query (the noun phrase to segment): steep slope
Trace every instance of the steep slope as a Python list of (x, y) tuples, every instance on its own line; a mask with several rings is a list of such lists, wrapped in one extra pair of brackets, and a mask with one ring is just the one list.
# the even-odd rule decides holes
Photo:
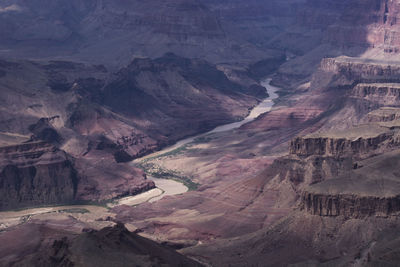
[(34, 142), (19, 145), (0, 147), (1, 160), (0, 165), (1, 172), (0, 177), (0, 189), (1, 193), (0, 206), (0, 210), (27, 206), (32, 205), (53, 204), (73, 202), (77, 194), (78, 180), (77, 172), (74, 168), (72, 163), (65, 153), (48, 144), (41, 142)]
[[(30, 222), (26, 225), (20, 226), (6, 233), (0, 233), (0, 239), (7, 241), (13, 249), (7, 248), (0, 251), (1, 256), (0, 263), (3, 266), (109, 266), (125, 266), (133, 264), (139, 266), (202, 266), (202, 265), (178, 253), (172, 249), (140, 236), (136, 233), (128, 231), (125, 226), (119, 223), (112, 227), (107, 227), (98, 231), (86, 228), (81, 232), (77, 231), (84, 226), (79, 224), (70, 219), (37, 223), (39, 222)], [(29, 241), (22, 245), (14, 238), (17, 237), (23, 239), (28, 237)], [(71, 226), (68, 230), (64, 228), (67, 225)]]

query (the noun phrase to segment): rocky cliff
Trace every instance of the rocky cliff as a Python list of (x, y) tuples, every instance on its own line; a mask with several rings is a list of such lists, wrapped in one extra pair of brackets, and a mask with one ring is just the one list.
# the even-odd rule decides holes
[(311, 184), (313, 184), (336, 177), (344, 173), (353, 168), (354, 162), (352, 158), (344, 155), (340, 158), (324, 155), (314, 155), (306, 158), (300, 158), (296, 156), (287, 156), (276, 159), (269, 169), (268, 175), (273, 177), (278, 175), (280, 182), (287, 181), (295, 186), (297, 192), (301, 192), (304, 188)]
[[(387, 129), (377, 127), (375, 132), (370, 136), (360, 136), (353, 138), (351, 136), (347, 137), (332, 136), (330, 137), (321, 136), (296, 138), (290, 142), (290, 153), (299, 156), (307, 157), (314, 155), (338, 157), (338, 158), (350, 155), (354, 156), (359, 155), (366, 155), (372, 153), (379, 148), (382, 149), (382, 145), (390, 146), (394, 146), (398, 145), (397, 138), (393, 138), (394, 133)], [(363, 131), (370, 126), (367, 126), (360, 129), (354, 131)]]
[(395, 62), (379, 60), (372, 60), (360, 58), (340, 57), (336, 58), (326, 58), (321, 61), (321, 69), (328, 72), (332, 72), (343, 75), (348, 78), (352, 80), (361, 80), (365, 79), (370, 80), (378, 79), (380, 78), (385, 81), (389, 81), (398, 77), (400, 72), (400, 65), (397, 61)]
[(306, 189), (301, 198), (301, 207), (306, 211), (314, 215), (327, 216), (343, 216), (347, 218), (358, 218), (368, 216), (387, 216), (398, 215), (400, 211), (400, 200), (398, 190), (400, 185), (399, 176), (397, 172), (397, 165), (399, 158), (399, 150), (390, 152), (356, 162), (354, 169), (343, 175), (339, 175), (333, 179), (325, 181), (313, 185)]
[(302, 207), (308, 212), (314, 215), (325, 216), (343, 216), (347, 218), (361, 218), (367, 216), (384, 216), (395, 215), (400, 212), (400, 196), (394, 197), (383, 197), (348, 195), (338, 194), (340, 195), (316, 194), (305, 192), (302, 197)]
[(370, 122), (384, 122), (398, 120), (400, 119), (400, 110), (399, 108), (385, 107), (369, 112), (367, 115), (367, 116), (366, 120)]
[(400, 84), (396, 83), (385, 84), (379, 83), (360, 83), (355, 86), (353, 90), (353, 94), (355, 97), (359, 97), (378, 104), (384, 106), (400, 106)]
[[(381, 157), (387, 157), (399, 149), (398, 114), (399, 98), (398, 79), (400, 72), (398, 61), (343, 57), (323, 59), (318, 70), (314, 74), (310, 82), (298, 87), (304, 96), (292, 107), (294, 111), (320, 108), (322, 112), (302, 122), (298, 121), (292, 125), (291, 131), (297, 126), (304, 133), (289, 142), (289, 155), (276, 159), (268, 169), (268, 177), (274, 177), (271, 187), (278, 188), (281, 195), (293, 194), (290, 203), (293, 204), (299, 201), (302, 208), (312, 214), (324, 216), (343, 216), (347, 218), (358, 218), (364, 216), (383, 216), (396, 215), (398, 211), (398, 194), (394, 192), (389, 193), (389, 187), (398, 188), (398, 176), (384, 171), (393, 169), (397, 164), (393, 158), (387, 160), (387, 165), (373, 163)], [(279, 109), (265, 115), (260, 121), (271, 119), (284, 112)], [(372, 164), (377, 169), (371, 170)], [(374, 183), (377, 189), (373, 192)]]
[(0, 189), (1, 193), (0, 202), (0, 209), (20, 208), (21, 207), (65, 203), (70, 203), (76, 200), (77, 191), (79, 180), (78, 174), (71, 161), (64, 152), (47, 143), (38, 142), (24, 144), (4, 147), (0, 147)]
[[(397, 62), (340, 57), (340, 58), (322, 60), (320, 69), (321, 73), (316, 73), (312, 83), (320, 84), (324, 89), (319, 92), (333, 92), (337, 90), (342, 90), (344, 96), (334, 112), (324, 119), (324, 125), (312, 133), (291, 140), (288, 158), (295, 159), (296, 165), (290, 164), (285, 168), (290, 170), (294, 165), (303, 172), (297, 172), (299, 177), (297, 183), (293, 183), (300, 197), (300, 205), (303, 210), (314, 215), (327, 216), (341, 216), (345, 218), (361, 218), (371, 216), (388, 216), (397, 215), (399, 211), (399, 199), (397, 189), (399, 185), (398, 175), (395, 170), (397, 164), (399, 143), (398, 121), (399, 91), (397, 81), (400, 69)], [(341, 165), (341, 170), (332, 175), (328, 172), (323, 172), (319, 179), (310, 179), (309, 163), (320, 157), (329, 158), (337, 164), (341, 162), (348, 162), (348, 165)], [(314, 173), (316, 169), (326, 170), (328, 165), (322, 165), (318, 168), (310, 168)], [(324, 85), (320, 82), (326, 78), (330, 80)], [(324, 77), (328, 72), (334, 76), (328, 75)]]

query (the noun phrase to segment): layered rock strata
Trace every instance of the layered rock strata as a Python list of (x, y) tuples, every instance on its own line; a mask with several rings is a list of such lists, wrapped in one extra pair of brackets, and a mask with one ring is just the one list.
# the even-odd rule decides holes
[(6, 209), (47, 204), (69, 203), (74, 201), (76, 197), (79, 180), (78, 175), (66, 153), (49, 144), (42, 142), (33, 142), (18, 145), (2, 147), (0, 149), (0, 167), (1, 171), (0, 176), (0, 209)]
[(314, 155), (325, 156), (330, 156), (338, 158), (346, 156), (359, 157), (364, 157), (372, 153), (383, 152), (383, 150), (398, 146), (399, 145), (398, 132), (389, 128), (377, 125), (364, 125), (351, 129), (334, 133), (329, 133), (313, 134), (306, 136), (296, 138), (290, 142), (290, 153), (302, 157), (306, 157)]
[(324, 71), (342, 75), (346, 77), (351, 80), (361, 81), (364, 80), (368, 81), (383, 80), (383, 81), (398, 80), (400, 73), (400, 63), (384, 60), (381, 61), (377, 60), (372, 60), (361, 58), (353, 58), (343, 56), (335, 58), (326, 58), (321, 61), (320, 69)]
[(302, 203), (305, 210), (313, 215), (326, 216), (341, 216), (354, 218), (358, 218), (368, 216), (386, 216), (400, 213), (400, 196), (390, 197), (380, 197), (368, 196), (362, 197), (355, 195), (344, 195), (340, 194), (338, 195), (316, 194), (305, 192), (302, 198)]
[(384, 122), (398, 120), (400, 119), (400, 109), (398, 108), (385, 107), (373, 111), (367, 114), (367, 121), (372, 122)]
[(343, 216), (347, 218), (358, 218), (368, 216), (391, 216), (400, 214), (400, 194), (399, 196), (400, 182), (399, 175), (397, 171), (397, 167), (400, 157), (399, 151), (395, 150), (381, 155), (357, 162), (354, 169), (344, 175), (340, 175), (332, 179), (313, 185), (306, 189), (301, 198), (301, 205), (303, 209), (312, 214), (323, 216)]
[(391, 83), (387, 84), (381, 83), (360, 83), (355, 86), (353, 90), (353, 96), (365, 99), (372, 102), (385, 106), (400, 106), (400, 84), (396, 83)]

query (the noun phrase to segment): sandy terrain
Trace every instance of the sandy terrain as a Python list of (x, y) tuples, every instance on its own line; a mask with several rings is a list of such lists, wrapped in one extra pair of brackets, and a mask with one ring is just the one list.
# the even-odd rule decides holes
[(152, 177), (150, 179), (154, 181), (157, 187), (158, 188), (162, 190), (163, 192), (162, 194), (156, 197), (149, 199), (149, 202), (154, 202), (159, 200), (166, 196), (178, 195), (184, 193), (188, 191), (188, 188), (183, 184), (179, 182), (172, 180), (164, 179), (160, 179)]

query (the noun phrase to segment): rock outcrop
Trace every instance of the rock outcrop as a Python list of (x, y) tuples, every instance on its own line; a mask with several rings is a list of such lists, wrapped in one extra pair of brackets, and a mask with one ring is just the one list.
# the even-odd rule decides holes
[[(398, 191), (399, 180), (395, 170), (397, 163), (397, 156), (393, 156), (400, 147), (399, 134), (398, 108), (400, 104), (400, 93), (398, 79), (400, 72), (400, 64), (395, 61), (390, 61), (343, 57), (323, 59), (319, 69), (314, 75), (308, 87), (311, 97), (323, 101), (330, 97), (331, 101), (326, 104), (328, 108), (320, 117), (307, 121), (316, 128), (300, 136), (292, 139), (289, 146), (289, 155), (276, 159), (269, 168), (268, 175), (274, 177), (275, 183), (280, 182), (279, 191), (284, 192), (290, 191), (296, 193), (302, 209), (310, 214), (324, 216), (341, 216), (345, 218), (362, 218), (370, 216), (387, 216), (398, 215), (400, 211)], [(298, 109), (306, 107), (305, 103), (299, 103)], [(308, 107), (318, 106), (315, 102)], [(270, 117), (273, 112), (264, 117)], [(297, 202), (294, 197), (292, 203)]]
[(387, 197), (347, 195), (342, 195), (316, 194), (305, 192), (302, 197), (302, 207), (308, 212), (314, 215), (325, 216), (343, 216), (347, 218), (360, 218), (368, 216), (386, 216), (399, 214), (400, 210), (400, 196), (394, 197)]
[(367, 100), (383, 106), (400, 106), (400, 84), (396, 83), (385, 84), (373, 83), (360, 83), (355, 86), (353, 90), (353, 96), (365, 99)]
[(320, 68), (324, 71), (342, 75), (350, 80), (355, 81), (382, 81), (386, 82), (391, 81), (397, 81), (400, 74), (400, 63), (396, 61), (396, 62), (380, 60), (373, 60), (362, 58), (354, 58), (341, 56), (336, 58), (326, 58), (321, 61)]
[(344, 131), (341, 131), (328, 133), (314, 134), (307, 136), (295, 138), (290, 145), (290, 153), (302, 157), (308, 157), (313, 155), (326, 156), (330, 156), (338, 158), (347, 156), (358, 157), (364, 157), (373, 153), (377, 153), (378, 149), (382, 152), (385, 148), (388, 149), (398, 146), (398, 132), (378, 125), (364, 125)]
[(1, 171), (0, 176), (0, 209), (21, 208), (19, 207), (66, 203), (71, 203), (76, 200), (76, 197), (79, 179), (78, 175), (66, 153), (49, 144), (42, 142), (33, 142), (19, 145), (9, 146), (0, 148), (0, 167)]
[(316, 155), (314, 156), (310, 156), (306, 158), (300, 158), (296, 156), (289, 156), (278, 158), (274, 162), (269, 168), (268, 176), (278, 176), (280, 181), (287, 181), (296, 187), (296, 191), (301, 192), (306, 187), (311, 184), (315, 184), (324, 180), (330, 179), (338, 176), (353, 168), (354, 162), (352, 158), (348, 156), (344, 156), (340, 158), (330, 156)]
[(343, 216), (346, 218), (359, 218), (369, 216), (391, 216), (400, 214), (400, 198), (399, 194), (400, 182), (399, 175), (397, 171), (397, 165), (400, 158), (399, 150), (386, 153), (357, 162), (352, 170), (343, 175), (339, 175), (333, 179), (323, 181), (306, 188), (301, 198), (301, 208), (314, 215), (327, 216)]
[(400, 108), (384, 107), (379, 109), (370, 112), (370, 113), (367, 114), (367, 116), (366, 120), (369, 122), (384, 122), (398, 120), (400, 119)]

